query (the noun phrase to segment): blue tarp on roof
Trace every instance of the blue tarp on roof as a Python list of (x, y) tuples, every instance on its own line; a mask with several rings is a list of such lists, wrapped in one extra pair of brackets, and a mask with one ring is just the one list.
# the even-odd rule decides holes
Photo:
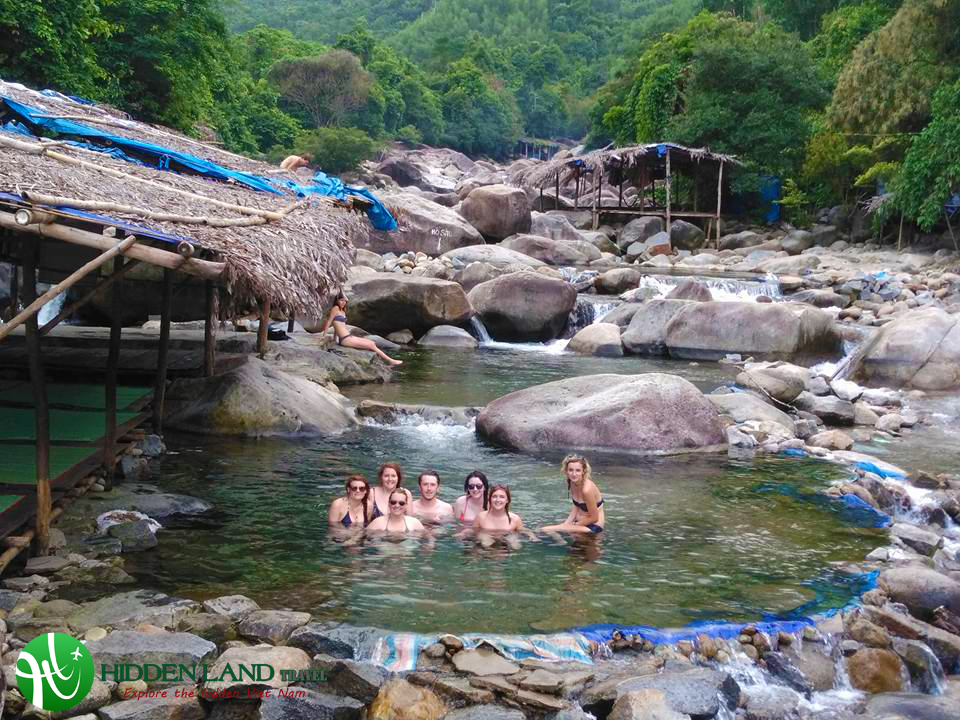
[(77, 139), (73, 141), (76, 145), (92, 150), (105, 153), (127, 162), (156, 167), (161, 170), (186, 171), (217, 180), (235, 182), (255, 190), (282, 195), (285, 188), (302, 198), (313, 194), (332, 197), (345, 202), (349, 196), (360, 196), (373, 203), (366, 212), (374, 228), (383, 231), (397, 230), (397, 223), (385, 206), (368, 190), (344, 185), (340, 180), (317, 171), (312, 185), (302, 186), (292, 182), (283, 183), (282, 187), (270, 179), (231, 170), (189, 154), (111, 134), (64, 119), (49, 117), (36, 109), (0, 95), (0, 104), (20, 122), (8, 121), (3, 128), (24, 135), (27, 128), (35, 132), (40, 129)]

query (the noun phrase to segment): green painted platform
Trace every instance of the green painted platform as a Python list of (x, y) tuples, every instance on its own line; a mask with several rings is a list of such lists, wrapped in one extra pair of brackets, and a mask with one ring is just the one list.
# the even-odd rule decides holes
[[(106, 413), (99, 411), (83, 411), (49, 410), (51, 442), (94, 442), (104, 437), (106, 418)], [(0, 440), (35, 440), (35, 414), (33, 409), (7, 408), (0, 409)], [(120, 426), (137, 417), (140, 413), (132, 412), (117, 412), (117, 425)]]
[[(101, 386), (52, 383), (47, 385), (48, 404), (54, 406), (100, 410), (105, 410), (105, 389)], [(0, 390), (0, 405), (9, 404), (33, 404), (32, 386), (28, 383), (18, 383)], [(117, 406), (121, 411), (148, 397), (152, 392), (152, 388), (118, 386), (117, 391)]]
[[(25, 486), (33, 489), (36, 485), (36, 449), (33, 443), (4, 445), (0, 450), (3, 456), (3, 461), (0, 465), (0, 485), (10, 485)], [(49, 477), (53, 480), (95, 454), (99, 457), (101, 450), (95, 447), (62, 447), (52, 446), (50, 450), (50, 470)]]

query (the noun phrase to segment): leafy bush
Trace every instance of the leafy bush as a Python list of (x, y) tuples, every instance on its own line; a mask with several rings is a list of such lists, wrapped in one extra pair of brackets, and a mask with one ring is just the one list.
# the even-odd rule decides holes
[(336, 175), (356, 168), (361, 161), (372, 157), (381, 149), (381, 145), (361, 130), (353, 128), (321, 128), (302, 133), (299, 137), (296, 146), (298, 154), (309, 153), (313, 158), (313, 165), (327, 173)]
[(419, 145), (422, 141), (422, 136), (418, 129), (412, 125), (407, 125), (397, 130), (395, 138), (398, 140), (409, 145)]

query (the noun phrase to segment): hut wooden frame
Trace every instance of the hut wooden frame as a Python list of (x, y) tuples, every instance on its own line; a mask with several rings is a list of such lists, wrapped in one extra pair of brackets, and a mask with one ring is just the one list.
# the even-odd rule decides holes
[[(519, 185), (539, 190), (542, 210), (545, 202), (544, 187), (554, 190), (555, 207), (560, 207), (561, 189), (573, 184), (573, 210), (590, 209), (592, 216), (592, 225), (595, 230), (604, 216), (630, 217), (655, 216), (664, 218), (668, 231), (673, 219), (679, 218), (704, 221), (706, 236), (719, 242), (721, 223), (724, 180), (729, 181), (729, 171), (724, 168), (742, 165), (736, 157), (712, 152), (706, 148), (690, 148), (674, 143), (653, 143), (642, 145), (593, 151), (582, 156), (559, 158), (521, 170), (513, 179)], [(688, 176), (693, 182), (692, 208), (677, 207), (673, 180), (680, 175)], [(708, 182), (714, 177), (715, 195), (701, 199), (697, 191), (704, 179)], [(603, 203), (603, 186), (615, 189), (619, 201), (614, 205)], [(659, 184), (665, 191), (664, 206), (649, 205)], [(624, 187), (636, 187), (635, 204), (625, 203)], [(710, 210), (700, 211), (701, 204)]]
[[(51, 491), (49, 411), (41, 338), (105, 288), (111, 288), (111, 326), (105, 377), (105, 416), (102, 462), (108, 484), (117, 460), (119, 435), (128, 429), (117, 425), (116, 391), (121, 343), (122, 288), (137, 265), (148, 264), (162, 269), (161, 317), (152, 408), (153, 431), (162, 433), (174, 276), (193, 276), (204, 281), (204, 346), (202, 372), (209, 376), (215, 369), (215, 320), (227, 312), (221, 303), (236, 311), (255, 310), (260, 316), (257, 351), (265, 354), (271, 311), (292, 321), (295, 314), (320, 316), (325, 299), (342, 285), (355, 256), (355, 241), (370, 231), (367, 219), (327, 198), (294, 199), (220, 182), (137, 165), (72, 144), (0, 131), (0, 256), (21, 269), (13, 273), (10, 291), (14, 317), (0, 325), (0, 342), (23, 325), (36, 422), (36, 528), (6, 543), (9, 549), (0, 556), (0, 572), (32, 538), (36, 555), (48, 554), (50, 522), (61, 510), (53, 507)], [(303, 182), (301, 178), (168, 130), (136, 122), (115, 111), (76, 103), (0, 81), (0, 93), (41, 109), (46, 115), (109, 126), (115, 134), (195, 154), (235, 170)], [(38, 312), (45, 303), (73, 287), (90, 288), (43, 327), (38, 326)], [(35, 287), (42, 273), (57, 284), (37, 299)], [(21, 300), (24, 310), (15, 312)]]

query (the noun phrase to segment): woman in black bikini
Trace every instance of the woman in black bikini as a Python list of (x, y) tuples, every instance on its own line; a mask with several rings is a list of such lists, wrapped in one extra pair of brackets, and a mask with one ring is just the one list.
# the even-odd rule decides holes
[(406, 533), (424, 532), (424, 527), (419, 519), (406, 514), (409, 504), (408, 495), (399, 487), (390, 493), (388, 498), (389, 514), (373, 519), (367, 529), (371, 532)]
[(603, 500), (597, 486), (592, 480), (590, 464), (583, 456), (569, 455), (563, 459), (562, 468), (566, 478), (569, 495), (574, 506), (565, 521), (561, 524), (540, 528), (545, 532), (562, 532), (599, 534), (603, 532), (605, 523), (605, 514), (603, 508)]
[(331, 527), (341, 526), (345, 528), (355, 527), (362, 528), (366, 526), (372, 518), (370, 510), (370, 487), (368, 481), (361, 475), (352, 475), (346, 479), (346, 495), (333, 501), (330, 507), (328, 515), (328, 522)]
[(370, 495), (371, 507), (371, 520), (387, 515), (389, 511), (389, 497), (394, 490), (402, 491), (406, 496), (408, 501), (404, 512), (408, 512), (413, 502), (412, 493), (402, 486), (403, 474), (401, 467), (394, 463), (385, 463), (379, 467), (377, 472), (378, 484), (372, 488)]
[(400, 365), (403, 361), (397, 360), (390, 357), (378, 348), (371, 339), (352, 336), (346, 328), (346, 319), (345, 310), (347, 303), (347, 298), (341, 293), (337, 298), (326, 319), (320, 333), (325, 334), (328, 328), (332, 325), (337, 343), (344, 347), (366, 350), (371, 351), (392, 366)]

